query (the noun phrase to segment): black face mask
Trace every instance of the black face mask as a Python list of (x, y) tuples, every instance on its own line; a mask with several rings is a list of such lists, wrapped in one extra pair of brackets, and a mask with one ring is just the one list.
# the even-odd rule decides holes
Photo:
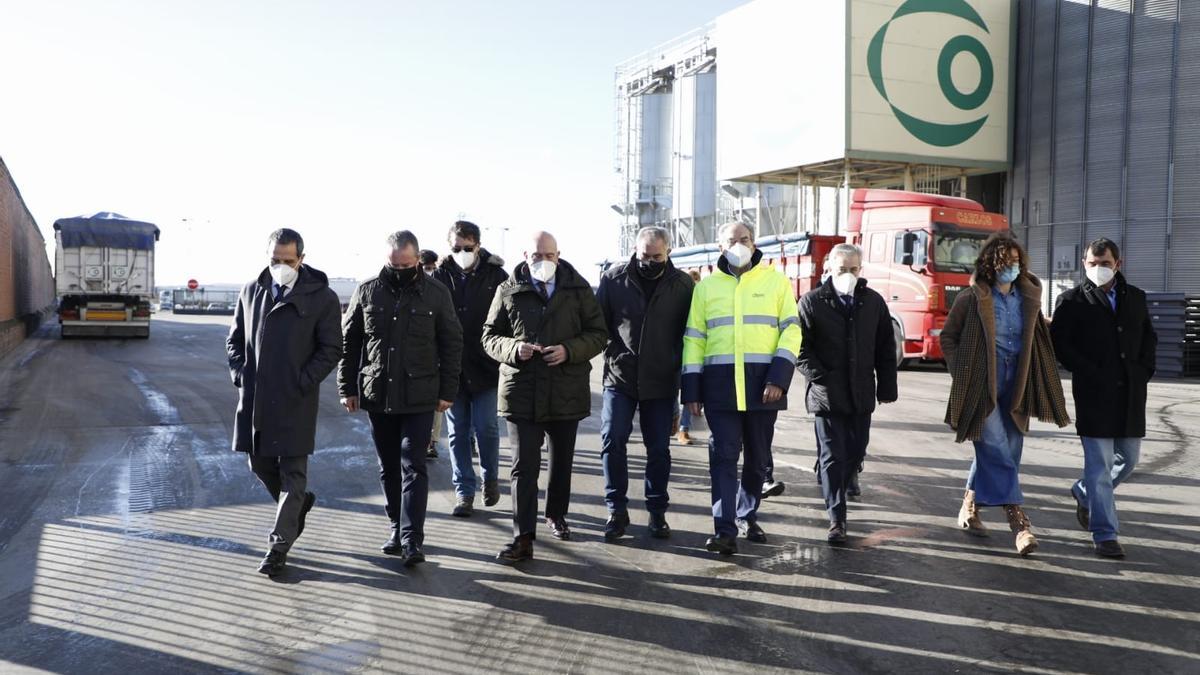
[(651, 260), (637, 260), (637, 270), (642, 277), (648, 279), (656, 279), (662, 275), (666, 269), (666, 262)]
[(399, 268), (388, 265), (386, 269), (391, 282), (399, 286), (404, 286), (414, 281), (418, 272), (418, 267), (404, 268)]

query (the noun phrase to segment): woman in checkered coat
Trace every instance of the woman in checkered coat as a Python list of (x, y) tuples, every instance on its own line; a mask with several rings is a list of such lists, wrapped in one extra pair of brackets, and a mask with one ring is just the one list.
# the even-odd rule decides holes
[(980, 506), (1003, 506), (1020, 555), (1029, 555), (1038, 544), (1024, 509), (1019, 474), (1024, 435), (1028, 432), (1030, 416), (1062, 426), (1070, 423), (1048, 328), (1041, 310), (1041, 283), (1029, 270), (1028, 255), (1009, 232), (996, 233), (986, 241), (977, 258), (970, 288), (957, 297), (941, 334), (941, 344), (953, 381), (945, 420), (956, 432), (956, 441), (973, 440), (975, 454), (958, 520), (960, 527), (977, 537), (988, 534), (979, 516)]

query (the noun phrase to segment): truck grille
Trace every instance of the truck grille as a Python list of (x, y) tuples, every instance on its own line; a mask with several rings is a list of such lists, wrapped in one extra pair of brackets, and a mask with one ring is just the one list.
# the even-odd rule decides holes
[(959, 293), (963, 291), (966, 287), (962, 286), (954, 286), (949, 285), (944, 286), (945, 302), (945, 309), (949, 310), (953, 305)]

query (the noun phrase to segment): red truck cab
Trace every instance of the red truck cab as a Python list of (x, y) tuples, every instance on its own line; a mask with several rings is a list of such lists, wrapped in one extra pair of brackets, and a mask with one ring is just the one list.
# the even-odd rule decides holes
[(895, 190), (857, 189), (852, 192), (848, 230), (849, 242), (861, 246), (864, 255), (862, 276), (888, 303), (896, 335), (898, 360), (911, 359), (939, 360), (943, 358), (939, 338), (947, 313), (957, 295), (968, 287), (976, 258), (985, 239), (993, 233), (1010, 229), (1004, 215), (985, 212), (980, 204), (969, 199)]

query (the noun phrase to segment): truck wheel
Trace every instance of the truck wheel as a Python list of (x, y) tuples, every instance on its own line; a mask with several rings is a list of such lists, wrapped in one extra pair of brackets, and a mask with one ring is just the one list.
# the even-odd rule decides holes
[(904, 339), (903, 332), (898, 322), (893, 320), (893, 329), (896, 346), (896, 361), (898, 370), (907, 367), (909, 360), (904, 357)]

